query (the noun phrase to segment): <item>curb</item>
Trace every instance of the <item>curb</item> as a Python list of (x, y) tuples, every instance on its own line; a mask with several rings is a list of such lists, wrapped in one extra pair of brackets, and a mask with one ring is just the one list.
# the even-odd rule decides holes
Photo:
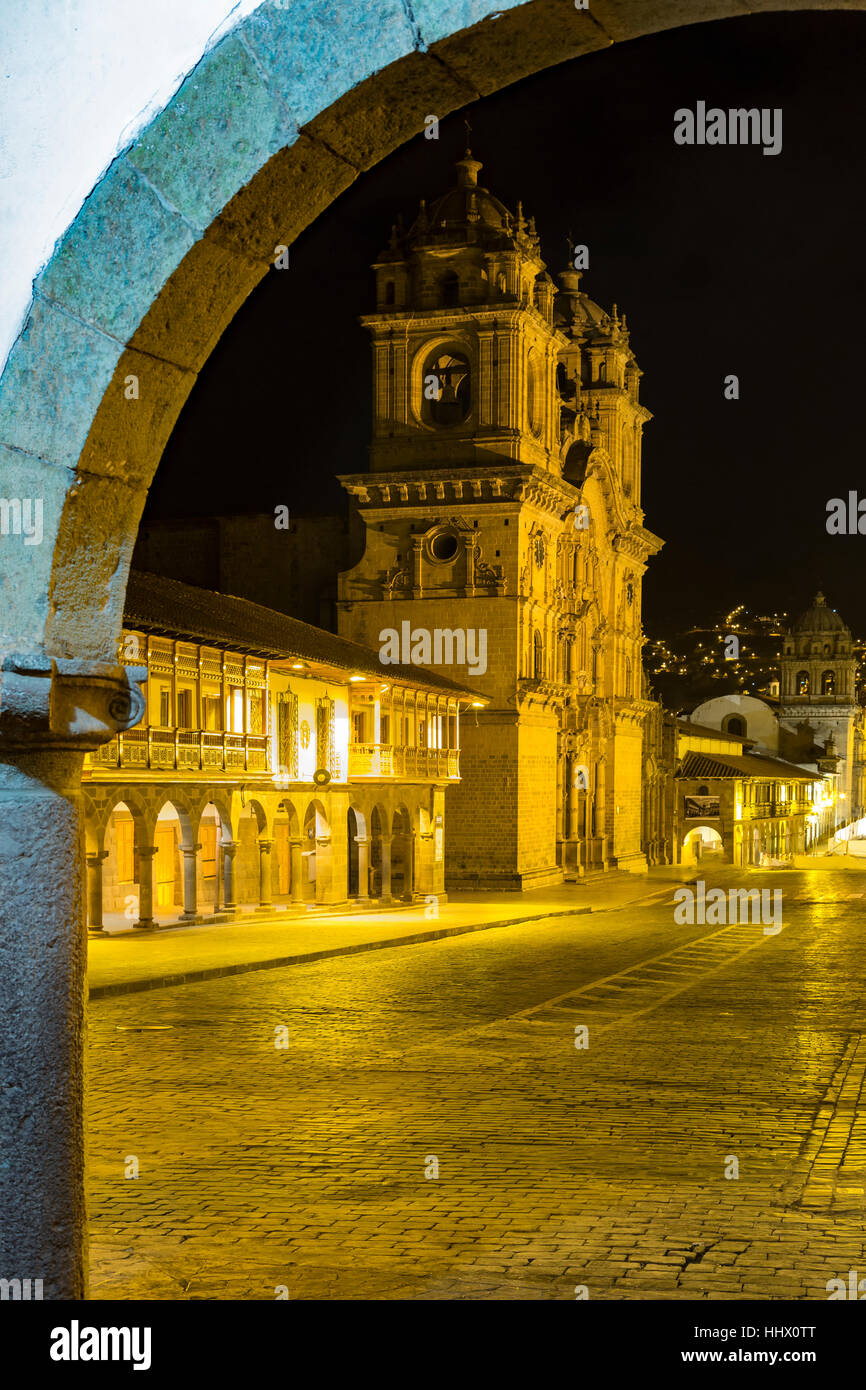
[(392, 939), (375, 940), (309, 952), (248, 962), (240, 962), (138, 980), (95, 986), (89, 990), (88, 997), (91, 1001), (257, 971), (304, 964), (332, 958), (423, 943), (476, 932), (491, 930), (558, 917), (585, 915), (595, 912), (614, 911), (647, 904), (672, 890), (668, 887), (656, 891), (647, 898), (609, 907), (582, 906), (553, 912), (548, 911), (489, 922), (462, 925), (418, 932)]

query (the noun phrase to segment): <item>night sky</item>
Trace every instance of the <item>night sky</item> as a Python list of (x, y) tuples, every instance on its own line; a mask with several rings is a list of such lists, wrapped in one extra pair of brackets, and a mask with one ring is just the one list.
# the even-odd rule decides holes
[[(550, 272), (564, 268), (568, 230), (591, 251), (582, 287), (604, 307), (626, 310), (642, 379), (642, 400), (656, 416), (644, 430), (643, 497), (647, 526), (667, 541), (643, 584), (645, 627), (654, 636), (743, 602), (759, 611), (804, 607), (819, 584), (857, 633), (866, 632), (866, 592), (862, 581), (866, 536), (827, 536), (826, 501), (854, 489), (866, 498), (863, 457), (866, 204), (864, 177), (866, 14), (823, 13), (765, 16), (700, 25), (624, 44), (547, 71), (442, 120), (438, 143), (419, 136), (355, 183), (292, 247), (289, 271), (272, 270), (246, 302), (210, 359), (175, 428), (152, 488), (146, 517), (261, 511), (285, 502), (296, 513), (341, 509), (345, 503), (333, 475), (364, 469), (370, 429), (370, 356), (357, 316), (373, 309), (371, 263), (384, 246), (398, 211), (411, 222), (421, 196), (431, 200), (454, 182), (452, 164), (464, 151), (463, 115), (471, 120), (473, 153), (485, 163), (478, 181), (513, 208), (520, 197), (536, 221)], [(673, 112), (702, 100), (712, 107), (783, 107), (783, 150), (773, 158), (755, 147), (679, 147), (673, 142)], [(740, 376), (740, 401), (723, 399), (726, 374)]]

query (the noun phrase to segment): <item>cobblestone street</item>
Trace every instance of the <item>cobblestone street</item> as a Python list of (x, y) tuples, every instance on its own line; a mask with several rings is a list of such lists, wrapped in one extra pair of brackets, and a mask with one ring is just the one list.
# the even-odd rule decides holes
[[(776, 936), (756, 926), (677, 926), (669, 901), (527, 923), (425, 943), (96, 1000), (91, 1004), (89, 1120), (92, 1298), (272, 1300), (283, 1285), (292, 1299), (572, 1299), (582, 1284), (592, 1299), (827, 1299), (827, 1280), (865, 1269), (866, 1118), (860, 1106), (866, 1056), (863, 1034), (866, 914), (860, 876), (826, 870), (751, 874), (743, 886), (783, 889), (784, 926)], [(588, 1025), (588, 1048), (575, 1047), (575, 1028)]]

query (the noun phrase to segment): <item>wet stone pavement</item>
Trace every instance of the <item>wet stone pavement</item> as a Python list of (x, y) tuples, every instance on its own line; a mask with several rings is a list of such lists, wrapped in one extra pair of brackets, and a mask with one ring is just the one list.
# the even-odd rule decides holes
[(583, 1287), (591, 1299), (827, 1299), (827, 1280), (866, 1272), (866, 1108), (863, 1103), (866, 904), (860, 877), (831, 870), (751, 875), (745, 885), (783, 889), (783, 929), (774, 936), (758, 926), (677, 926), (670, 903), (623, 908), (95, 1001), (89, 1012), (89, 1105), (91, 1297), (101, 1299), (358, 1299), (573, 1299)]

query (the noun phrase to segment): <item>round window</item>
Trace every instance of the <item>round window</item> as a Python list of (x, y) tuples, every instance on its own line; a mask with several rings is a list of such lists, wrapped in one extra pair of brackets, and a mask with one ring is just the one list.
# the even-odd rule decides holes
[(445, 562), (451, 560), (456, 556), (458, 548), (457, 538), (452, 532), (442, 531), (433, 536), (430, 542), (430, 552), (434, 559)]

